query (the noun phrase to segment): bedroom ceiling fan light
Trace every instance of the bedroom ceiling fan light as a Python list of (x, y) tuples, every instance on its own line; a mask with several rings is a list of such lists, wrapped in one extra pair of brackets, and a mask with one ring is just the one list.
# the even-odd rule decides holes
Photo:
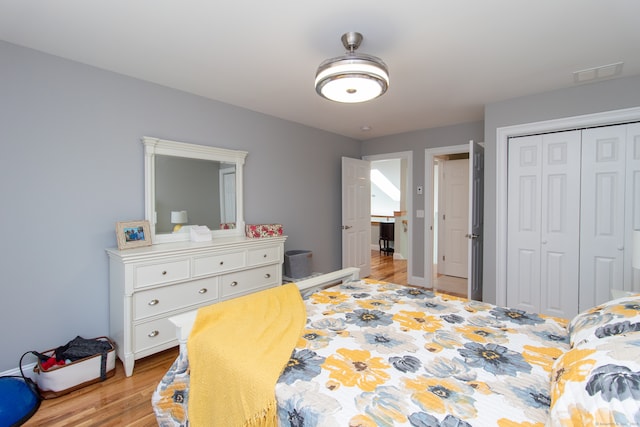
[(315, 85), (316, 91), (320, 96), (333, 101), (344, 103), (356, 103), (368, 101), (377, 98), (387, 91), (389, 84), (389, 75), (387, 66), (381, 59), (371, 55), (355, 53), (363, 38), (360, 33), (354, 32), (344, 33), (341, 39), (348, 51), (345, 55), (323, 61), (316, 72)]

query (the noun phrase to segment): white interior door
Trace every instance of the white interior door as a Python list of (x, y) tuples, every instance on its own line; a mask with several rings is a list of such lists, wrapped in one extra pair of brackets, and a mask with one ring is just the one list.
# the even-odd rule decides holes
[(511, 307), (533, 312), (539, 312), (540, 300), (540, 221), (541, 209), (540, 205), (541, 193), (541, 156), (542, 146), (541, 135), (509, 139), (508, 152), (508, 206), (507, 277), (507, 293), (506, 304)]
[(640, 272), (636, 269), (632, 268), (632, 256), (634, 251), (640, 251), (639, 247), (633, 248), (633, 238), (634, 230), (640, 230), (640, 123), (635, 123), (627, 125), (626, 140), (626, 174), (625, 197), (625, 258), (624, 262), (625, 268), (625, 273), (623, 290), (628, 291), (640, 292)]
[(547, 315), (570, 318), (578, 313), (578, 295), (580, 291), (579, 269), (580, 263), (579, 253), (580, 249), (580, 156), (581, 148), (580, 131), (569, 131), (543, 135), (542, 140), (542, 159), (541, 240), (540, 259), (541, 263), (540, 312)]
[(443, 244), (439, 249), (439, 272), (444, 275), (468, 278), (468, 241), (469, 207), (469, 159), (460, 159), (458, 160), (449, 160), (442, 162), (444, 193), (444, 208), (441, 212), (443, 240)]
[(484, 149), (480, 144), (470, 141), (469, 160), (469, 220), (468, 249), (468, 298), (473, 300), (482, 301), (482, 296), (483, 236), (484, 190)]
[(236, 219), (236, 177), (235, 168), (220, 169), (221, 205), (221, 223), (235, 223)]
[(512, 138), (509, 142), (509, 171), (507, 289), (507, 304), (514, 308), (567, 318), (576, 315), (579, 287), (580, 149), (580, 131)]
[(371, 269), (371, 222), (370, 199), (371, 190), (370, 173), (370, 162), (358, 159), (343, 157), (342, 162), (342, 267), (360, 267), (360, 277), (366, 277), (370, 275)]
[(582, 133), (582, 202), (580, 262), (581, 268), (580, 310), (609, 300), (611, 289), (621, 289), (624, 283), (625, 207), (626, 125), (586, 129)]

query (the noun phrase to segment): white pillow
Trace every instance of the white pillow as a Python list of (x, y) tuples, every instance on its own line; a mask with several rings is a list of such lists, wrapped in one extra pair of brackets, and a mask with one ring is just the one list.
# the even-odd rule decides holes
[(569, 322), (568, 328), (570, 343), (572, 347), (582, 344), (589, 341), (604, 338), (608, 336), (625, 334), (640, 331), (640, 294), (615, 299), (599, 305), (578, 314)]
[(554, 364), (551, 379), (551, 404), (547, 426), (581, 425), (585, 426), (612, 425), (623, 426), (640, 425), (640, 334), (633, 334), (626, 336), (618, 336), (589, 341), (564, 353)]

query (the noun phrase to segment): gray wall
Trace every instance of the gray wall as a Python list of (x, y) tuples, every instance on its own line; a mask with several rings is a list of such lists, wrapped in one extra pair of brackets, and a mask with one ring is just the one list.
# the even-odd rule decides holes
[(62, 345), (77, 335), (85, 337), (108, 335), (108, 261), (104, 249), (116, 246), (115, 222), (144, 218), (143, 135), (248, 151), (245, 167), (245, 218), (247, 223), (282, 223), (289, 238), (284, 249), (312, 249), (315, 271), (330, 271), (341, 267), (340, 157), (360, 157), (360, 142), (239, 108), (0, 42), (0, 201), (0, 222), (4, 225), (0, 258), (0, 320), (1, 326), (0, 372), (17, 367), (20, 355), (29, 350), (44, 350)]
[(425, 180), (425, 149), (466, 144), (471, 140), (479, 142), (483, 140), (483, 122), (472, 122), (463, 124), (422, 130), (373, 139), (362, 143), (362, 156), (408, 151), (412, 151), (413, 161), (413, 171), (411, 195), (413, 206), (413, 212), (408, 214), (413, 216), (413, 230), (409, 230), (412, 235), (412, 271), (407, 273), (413, 277), (424, 278), (424, 247), (425, 223), (424, 218), (416, 218), (415, 210), (424, 209), (425, 203), (424, 195), (418, 195), (415, 190), (418, 185), (430, 185)]
[(485, 105), (485, 204), (484, 227), (484, 252), (483, 299), (488, 302), (496, 302), (496, 211), (496, 168), (497, 164), (496, 141), (497, 128), (506, 126), (530, 123), (640, 106), (640, 76), (606, 81), (508, 100), (491, 104)]

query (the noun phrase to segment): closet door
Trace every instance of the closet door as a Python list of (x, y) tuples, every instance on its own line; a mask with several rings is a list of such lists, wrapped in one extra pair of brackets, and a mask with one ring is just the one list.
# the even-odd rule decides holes
[(548, 315), (569, 318), (578, 313), (580, 232), (580, 132), (576, 130), (558, 133), (546, 134), (543, 138), (541, 225), (541, 283), (540, 312)]
[(510, 307), (562, 317), (570, 317), (577, 313), (579, 266), (580, 151), (580, 131), (569, 131), (560, 133), (514, 138), (509, 141), (509, 168), (507, 302)]
[(626, 140), (626, 170), (625, 201), (625, 255), (624, 263), (625, 267), (624, 278), (624, 286), (622, 290), (640, 292), (640, 274), (632, 268), (633, 238), (633, 230), (640, 230), (640, 123), (636, 123), (627, 125)]
[(542, 136), (537, 136), (510, 138), (508, 150), (508, 214), (507, 297), (507, 306), (529, 311), (538, 311), (540, 304), (540, 252), (541, 178)]
[(580, 311), (611, 299), (611, 289), (622, 289), (624, 284), (625, 226), (625, 215), (626, 125), (584, 129), (582, 136), (582, 182), (580, 271)]

